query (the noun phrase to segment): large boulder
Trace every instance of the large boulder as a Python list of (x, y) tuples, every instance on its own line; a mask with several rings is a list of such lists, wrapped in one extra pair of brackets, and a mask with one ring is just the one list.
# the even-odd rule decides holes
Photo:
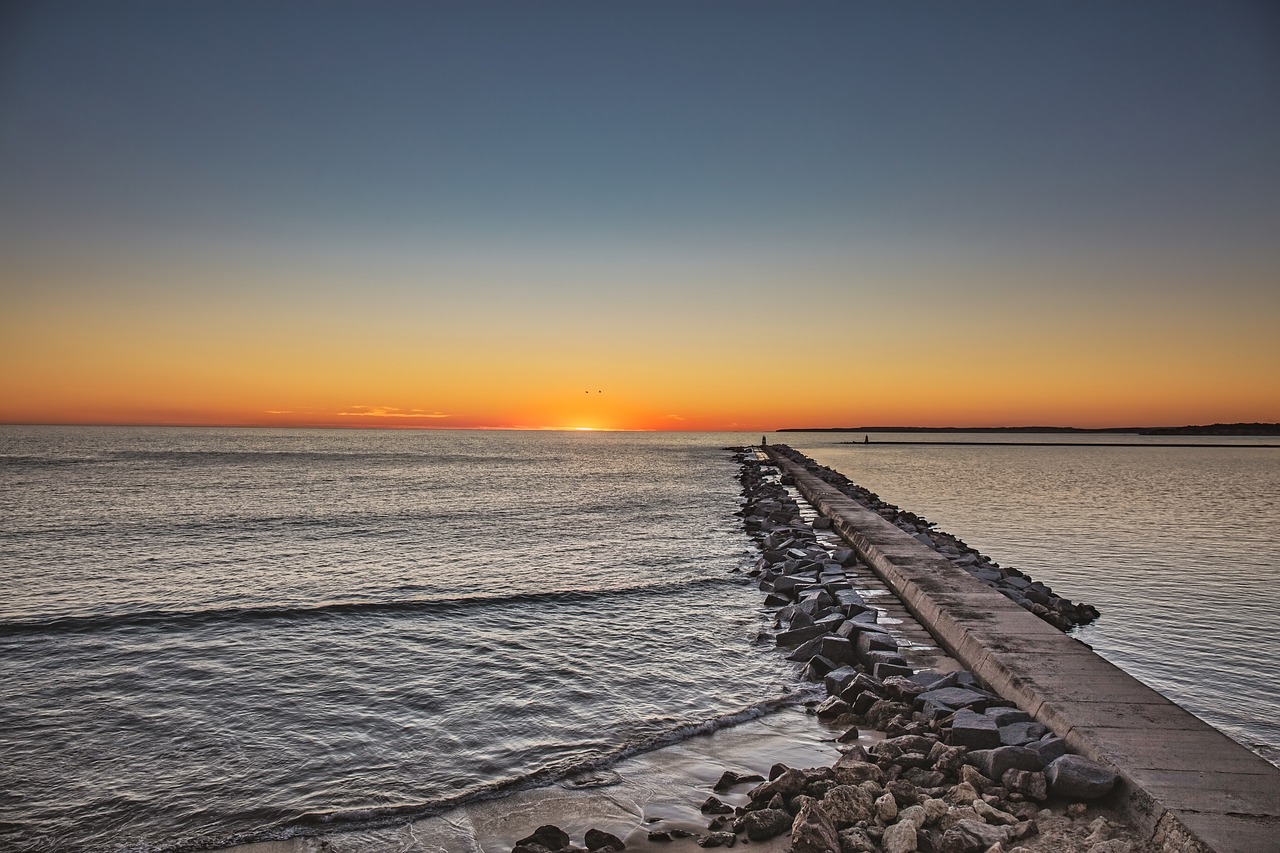
[[(964, 746), (971, 750), (987, 750), (999, 747), (1002, 743), (999, 729), (993, 720), (982, 714), (970, 710), (962, 709), (955, 712), (950, 730), (949, 743), (955, 746)], [(960, 690), (960, 688), (948, 688), (948, 690)]]
[(1067, 754), (1056, 759), (1045, 768), (1045, 776), (1050, 794), (1056, 797), (1081, 800), (1097, 799), (1111, 792), (1118, 780), (1117, 774), (1089, 760), (1077, 755)]
[(885, 829), (881, 842), (884, 853), (912, 853), (917, 850), (917, 825), (911, 820), (903, 820)]
[(972, 751), (965, 757), (968, 763), (978, 768), (983, 775), (993, 780), (1001, 780), (1006, 770), (1013, 769), (1033, 771), (1042, 769), (1044, 765), (1038, 751), (1027, 747), (1017, 746), (1004, 746), (994, 749)]
[(759, 841), (773, 838), (786, 832), (792, 825), (792, 816), (785, 810), (768, 808), (745, 813), (734, 828), (738, 831), (744, 833), (750, 841)]
[(827, 814), (838, 827), (849, 827), (860, 821), (873, 821), (876, 813), (873, 797), (866, 791), (853, 785), (841, 784), (829, 790), (823, 798), (822, 805)]
[(791, 852), (796, 853), (841, 853), (840, 840), (835, 826), (821, 805), (816, 801), (810, 801), (805, 803), (798, 812), (792, 825)]

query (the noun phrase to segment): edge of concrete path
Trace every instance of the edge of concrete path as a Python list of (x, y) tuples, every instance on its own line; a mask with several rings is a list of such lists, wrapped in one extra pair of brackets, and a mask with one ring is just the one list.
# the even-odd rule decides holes
[(1280, 849), (1280, 770), (1093, 652), (1090, 647), (1045, 622), (953, 565), (950, 561), (770, 447), (763, 448), (773, 462), (793, 478), (803, 496), (832, 522), (837, 531), (944, 647), (990, 687), (1066, 739), (1072, 750), (1117, 772), (1122, 781), (1113, 797), (1139, 829), (1164, 850), (1225, 853)]

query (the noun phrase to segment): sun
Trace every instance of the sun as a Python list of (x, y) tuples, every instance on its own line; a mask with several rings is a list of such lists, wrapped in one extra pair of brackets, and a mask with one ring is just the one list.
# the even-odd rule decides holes
[(584, 426), (580, 426), (574, 427), (574, 431), (596, 431), (594, 427)]

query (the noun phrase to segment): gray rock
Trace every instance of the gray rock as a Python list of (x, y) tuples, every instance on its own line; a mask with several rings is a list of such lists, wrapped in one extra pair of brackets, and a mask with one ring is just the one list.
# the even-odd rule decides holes
[(839, 696), (845, 689), (851, 685), (858, 676), (858, 672), (851, 666), (842, 666), (832, 670), (825, 675), (824, 684), (830, 696)]
[(856, 827), (840, 831), (839, 836), (842, 853), (879, 853), (880, 849), (865, 829)]
[[(993, 749), (1001, 745), (1000, 733), (994, 721), (984, 715), (963, 708), (955, 712), (952, 722), (949, 738), (950, 745), (963, 746), (971, 750), (984, 750)], [(961, 688), (946, 688), (953, 691)], [(938, 693), (945, 691), (931, 691)]]
[(878, 662), (873, 665), (873, 674), (876, 678), (885, 679), (897, 676), (902, 677), (909, 677), (912, 673), (912, 669), (904, 660), (900, 663), (890, 662)]
[(974, 766), (985, 776), (993, 780), (1001, 780), (1006, 770), (1013, 769), (1033, 771), (1043, 769), (1043, 764), (1038, 752), (1027, 747), (1013, 746), (1003, 746), (995, 749), (971, 751), (966, 757), (968, 763)]
[(759, 841), (773, 838), (784, 833), (790, 829), (792, 824), (792, 816), (784, 810), (772, 809), (764, 809), (745, 813), (735, 827), (752, 841)]
[(1005, 725), (999, 725), (999, 734), (1002, 745), (1019, 746), (1026, 745), (1039, 740), (1049, 730), (1043, 724), (1035, 722), (1018, 722)]
[(842, 664), (853, 665), (856, 661), (854, 646), (848, 639), (834, 635), (827, 635), (818, 639), (821, 655)]
[[(866, 666), (871, 667), (881, 663), (902, 667), (907, 667), (907, 661), (898, 653), (893, 651), (883, 650), (872, 650), (859, 657)], [(908, 668), (908, 675), (910, 671)]]
[(1068, 748), (1065, 739), (1052, 734), (1047, 734), (1038, 741), (1028, 746), (1037, 750), (1046, 766), (1058, 758), (1068, 753)]
[(1118, 780), (1117, 774), (1089, 760), (1077, 755), (1067, 754), (1056, 759), (1045, 768), (1045, 775), (1049, 791), (1053, 796), (1081, 800), (1097, 799), (1110, 793)]
[[(988, 695), (957, 686), (946, 686), (939, 688), (930, 685), (928, 690), (918, 695), (914, 701), (917, 709), (921, 709), (926, 702), (932, 702), (955, 708), (979, 709), (984, 708), (989, 699)], [(993, 729), (997, 725), (992, 721)]]
[(998, 727), (1002, 727), (1017, 723), (1025, 723), (1032, 722), (1033, 718), (1025, 712), (1016, 708), (1000, 707), (988, 708), (984, 713), (994, 721)]
[(898, 649), (898, 644), (892, 636), (886, 633), (871, 631), (862, 631), (857, 634), (854, 646), (859, 659), (866, 660), (868, 653), (876, 650), (888, 651), (896, 653)]
[(791, 647), (796, 646), (808, 640), (816, 638), (828, 633), (828, 625), (813, 625), (779, 632), (775, 637), (776, 644), (781, 647)]

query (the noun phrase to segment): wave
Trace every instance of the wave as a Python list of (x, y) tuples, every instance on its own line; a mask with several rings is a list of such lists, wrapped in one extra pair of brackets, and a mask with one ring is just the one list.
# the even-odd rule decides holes
[[(739, 725), (826, 695), (821, 686), (807, 685), (795, 692), (761, 701), (699, 722), (679, 725), (665, 731), (635, 739), (603, 754), (584, 759), (565, 760), (517, 777), (497, 781), (447, 797), (421, 802), (312, 812), (290, 819), (284, 824), (260, 832), (239, 834), (233, 837), (218, 839), (215, 846), (205, 841), (200, 847), (233, 845), (318, 835), (326, 832), (371, 830), (437, 816), (468, 803), (490, 800), (521, 791), (559, 783), (572, 788), (596, 787), (601, 784), (589, 780), (618, 775), (609, 773), (608, 769), (628, 758), (674, 745), (689, 739)], [(169, 850), (195, 849), (189, 845)], [(575, 779), (588, 779), (584, 784)]]
[(578, 589), (484, 595), (391, 600), (387, 601), (342, 601), (306, 605), (288, 604), (184, 610), (155, 609), (114, 614), (95, 614), (0, 622), (0, 637), (46, 634), (88, 633), (121, 629), (158, 626), (182, 628), (219, 624), (237, 624), (261, 621), (296, 621), (352, 616), (414, 614), (430, 611), (456, 611), (474, 608), (527, 603), (561, 604), (667, 593), (702, 587), (744, 583), (741, 579), (729, 576), (701, 578), (675, 583), (589, 589)]

